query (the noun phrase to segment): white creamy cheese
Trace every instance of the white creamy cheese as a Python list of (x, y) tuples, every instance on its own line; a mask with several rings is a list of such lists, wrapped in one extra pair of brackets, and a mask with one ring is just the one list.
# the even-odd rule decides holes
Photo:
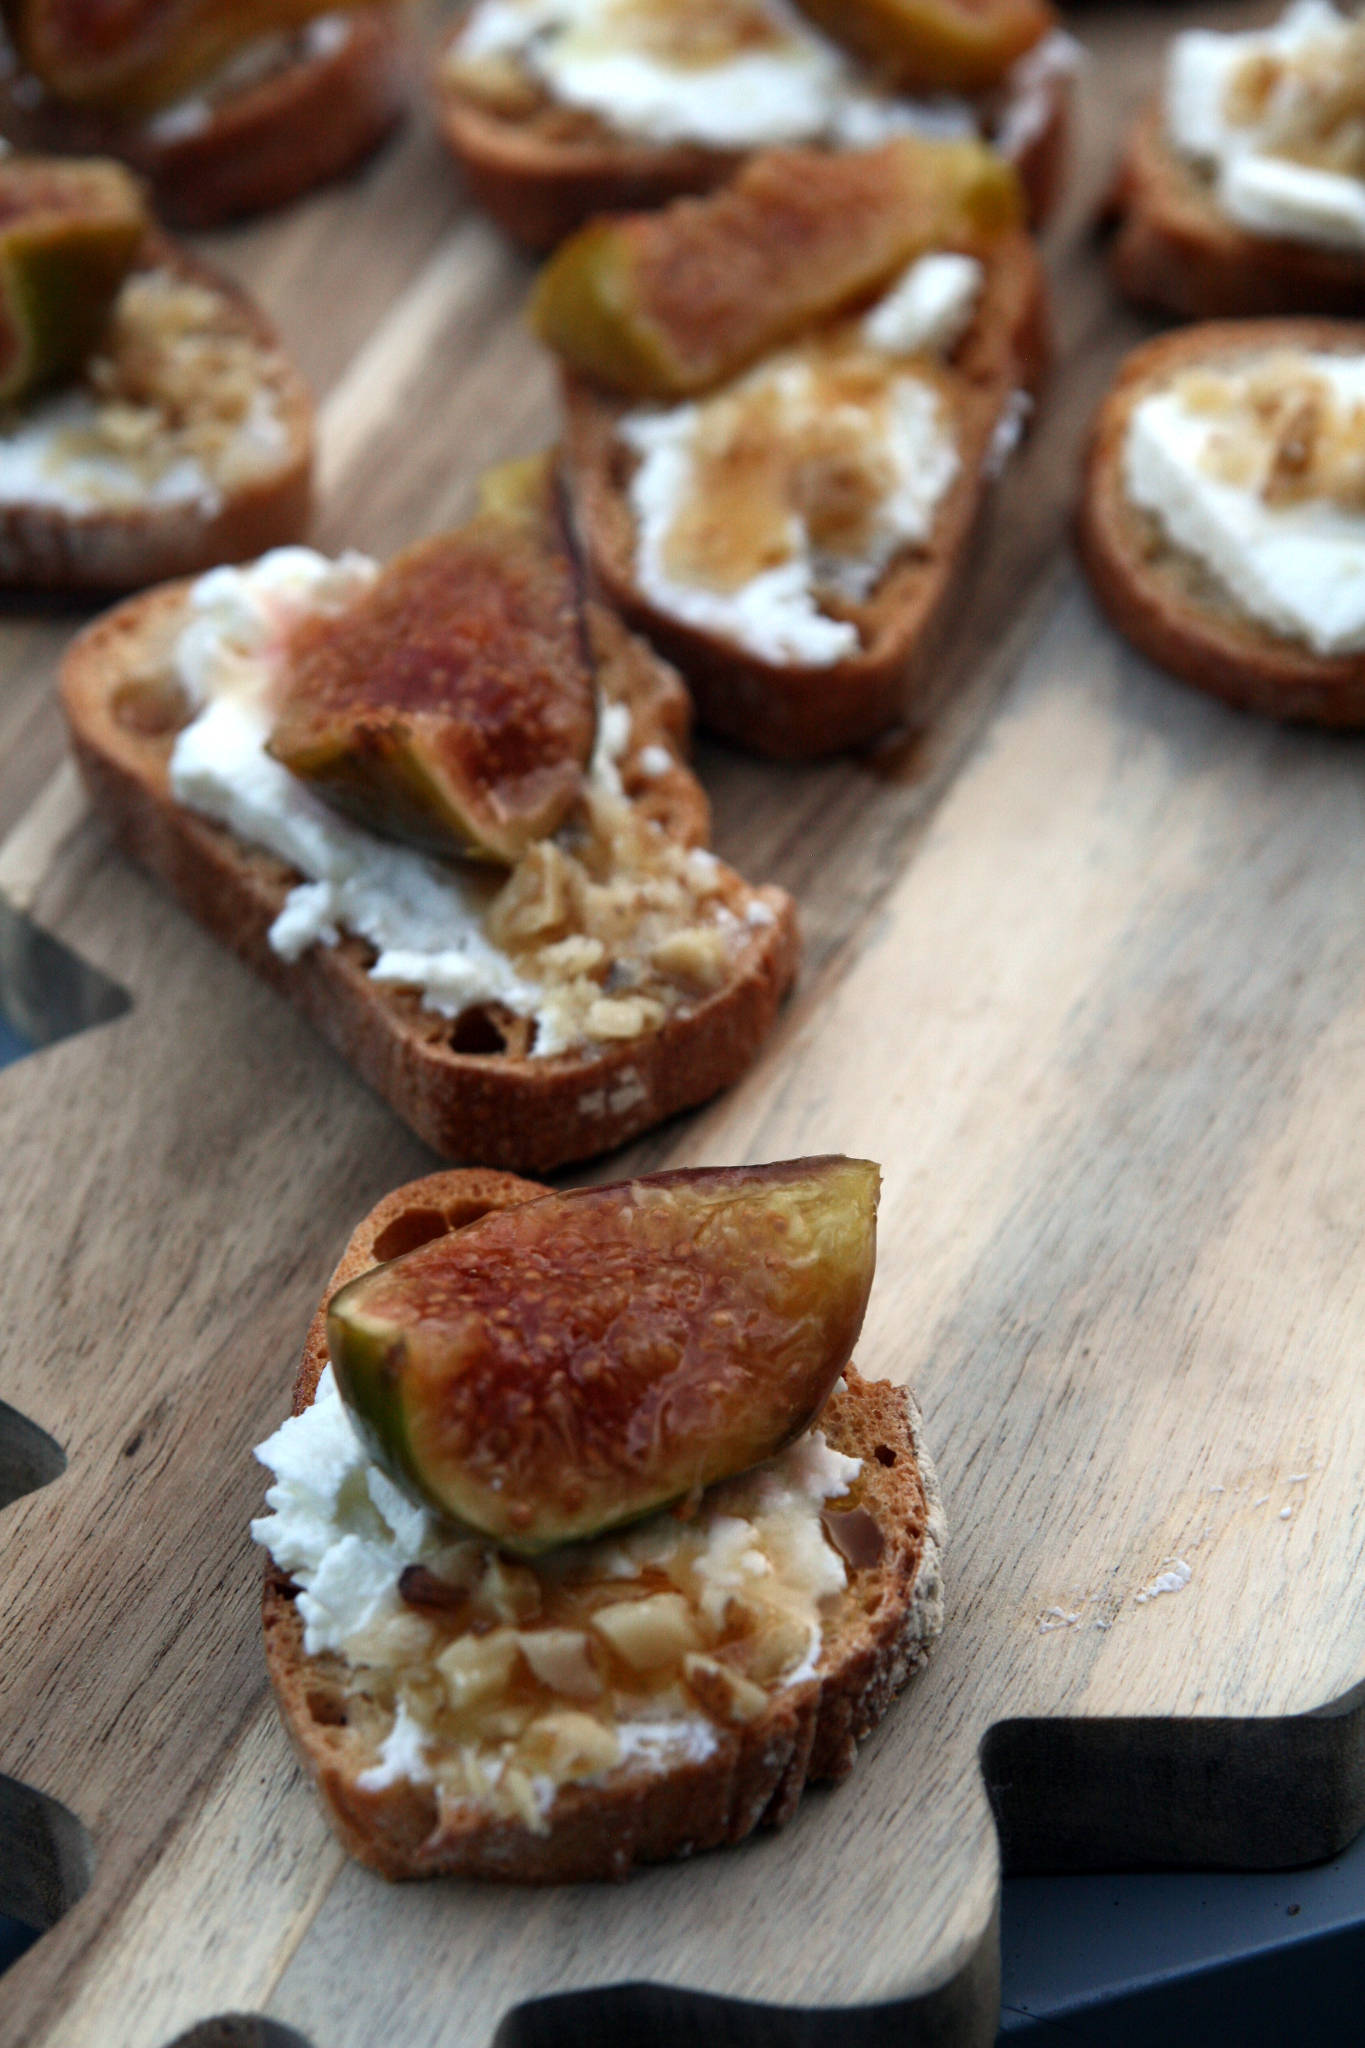
[[(306, 1655), (334, 1653), (358, 1665), (391, 1654), (412, 1617), (397, 1591), (403, 1570), (418, 1563), (439, 1574), (464, 1545), (400, 1492), (367, 1458), (328, 1367), (322, 1372), (312, 1405), (286, 1421), (255, 1453), (274, 1476), (265, 1498), (270, 1512), (252, 1522), (251, 1533), (296, 1584)], [(701, 1609), (722, 1621), (728, 1598), (760, 1578), (776, 1586), (789, 1604), (807, 1617), (808, 1653), (780, 1682), (795, 1685), (813, 1672), (821, 1645), (820, 1604), (847, 1584), (843, 1561), (822, 1534), (819, 1517), (825, 1502), (848, 1492), (861, 1463), (830, 1448), (820, 1430), (813, 1430), (761, 1468), (719, 1488), (701, 1519), (687, 1524), (663, 1514), (594, 1545), (575, 1546), (568, 1568), (589, 1577), (632, 1579), (704, 1534), (702, 1551), (692, 1567), (702, 1587)], [(707, 1755), (715, 1734), (705, 1716), (648, 1711), (619, 1723), (619, 1756)], [(427, 1779), (426, 1738), (401, 1703), (377, 1763), (360, 1782), (379, 1790), (403, 1777)]]
[[(1219, 419), (1192, 409), (1175, 390), (1160, 390), (1143, 399), (1133, 410), (1123, 453), (1124, 488), (1131, 502), (1153, 516), (1168, 539), (1202, 563), (1242, 611), (1274, 632), (1304, 642), (1320, 655), (1335, 656), (1365, 650), (1365, 516), (1318, 497), (1285, 504), (1267, 504), (1257, 490), (1222, 479), (1208, 459)], [(1345, 404), (1365, 404), (1365, 358), (1323, 354), (1305, 358)]]
[[(821, 610), (817, 592), (824, 587), (855, 603), (868, 596), (898, 551), (928, 541), (942, 499), (961, 469), (951, 420), (936, 384), (898, 358), (947, 351), (970, 324), (985, 275), (977, 259), (941, 252), (918, 259), (860, 322), (859, 339), (866, 356), (885, 363), (886, 372), (863, 397), (844, 393), (832, 401), (819, 357), (800, 346), (778, 354), (715, 393), (676, 408), (633, 411), (620, 424), (620, 437), (639, 459), (628, 489), (636, 524), (636, 574), (642, 591), (661, 611), (696, 629), (720, 635), (752, 655), (775, 664), (829, 666), (858, 652), (858, 626)], [(718, 587), (679, 575), (671, 562), (672, 545), (680, 517), (699, 494), (702, 448), (745, 439), (755, 407), (771, 408), (765, 431), (791, 445), (815, 431), (844, 433), (848, 444), (874, 459), (883, 483), (855, 556), (835, 552), (813, 540), (808, 520), (794, 503), (786, 511), (781, 557), (738, 586)]]
[(1267, 31), (1237, 34), (1194, 31), (1175, 37), (1168, 60), (1164, 97), (1166, 132), (1174, 150), (1213, 173), (1216, 202), (1227, 217), (1253, 234), (1285, 237), (1326, 246), (1365, 248), (1365, 182), (1344, 173), (1294, 162), (1277, 150), (1286, 119), (1296, 110), (1297, 98), (1292, 72), (1284, 75), (1254, 119), (1238, 119), (1229, 98), (1237, 72), (1251, 59), (1294, 59), (1317, 47), (1330, 54), (1355, 27), (1326, 0), (1295, 0), (1280, 21)]
[[(970, 102), (944, 95), (920, 102), (873, 90), (851, 57), (806, 22), (789, 0), (724, 0), (677, 0), (671, 9), (660, 0), (479, 0), (454, 44), (457, 63), (514, 59), (561, 104), (584, 109), (617, 133), (659, 144), (688, 143), (728, 150), (820, 142), (865, 149), (904, 132), (948, 138), (976, 135), (982, 125)], [(1046, 38), (1041, 69), (1033, 51), (1019, 65), (1021, 115), (1009, 146), (1021, 149), (1034, 136), (1040, 89), (1075, 59), (1069, 37)]]
[(1251, 152), (1233, 154), (1224, 164), (1219, 185), (1220, 202), (1230, 217), (1249, 232), (1347, 248), (1365, 248), (1365, 182), (1331, 171)]
[(919, 352), (947, 354), (971, 325), (984, 281), (984, 267), (978, 259), (960, 253), (942, 252), (927, 255), (915, 261), (863, 319), (861, 331), (865, 344), (886, 355), (906, 355)]
[(1041, 137), (1051, 121), (1058, 91), (1079, 71), (1085, 55), (1080, 42), (1062, 30), (1054, 30), (1016, 61), (1006, 78), (1004, 107), (992, 139), (995, 149), (1015, 162)]
[[(193, 507), (204, 517), (214, 517), (223, 504), (223, 490), (201, 461), (181, 451), (153, 466), (141, 452), (123, 453), (100, 429), (105, 406), (88, 387), (79, 384), (37, 399), (0, 422), (0, 503), (48, 505), (74, 515), (139, 510), (146, 507)], [(285, 453), (288, 436), (272, 390), (264, 386), (254, 393), (248, 412), (235, 431), (241, 452), (268, 461)]]
[[(308, 612), (337, 611), (375, 578), (376, 564), (351, 553), (334, 562), (305, 548), (276, 549), (248, 568), (214, 570), (192, 587), (190, 619), (177, 642), (174, 659), (178, 677), (200, 714), (178, 734), (170, 761), (170, 787), (178, 802), (225, 825), (245, 842), (266, 848), (308, 878), (291, 891), (269, 935), (274, 951), (292, 961), (314, 943), (333, 943), (344, 929), (377, 949), (372, 979), (418, 987), (425, 1006), (452, 1018), (479, 1002), (497, 1002), (537, 1023), (532, 1055), (547, 1058), (572, 1043), (545, 989), (518, 976), (509, 959), (484, 934), (482, 919), (503, 878), (497, 870), (449, 866), (381, 838), (335, 812), (265, 752), (272, 714), (265, 700), (272, 651)], [(630, 716), (624, 704), (604, 706), (591, 773), (600, 784), (620, 787), (614, 764), (630, 741)]]

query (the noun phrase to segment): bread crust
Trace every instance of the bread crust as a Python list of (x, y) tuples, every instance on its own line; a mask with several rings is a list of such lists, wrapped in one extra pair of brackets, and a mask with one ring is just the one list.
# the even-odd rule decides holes
[(408, 85), (400, 24), (393, 6), (372, 4), (350, 12), (346, 36), (335, 47), (313, 53), (215, 102), (208, 117), (196, 127), (129, 122), (104, 114), (66, 106), (43, 93), (5, 48), (0, 61), (0, 133), (16, 148), (63, 154), (120, 156), (150, 181), (158, 215), (175, 227), (198, 229), (274, 207), (353, 168), (380, 144), (404, 111)]
[[(926, 1657), (942, 1622), (941, 1553), (946, 1531), (936, 1475), (921, 1442), (921, 1417), (908, 1391), (860, 1377), (851, 1367), (819, 1420), (834, 1447), (864, 1460), (857, 1490), (876, 1512), (886, 1545), (876, 1568), (855, 1574), (829, 1623), (816, 1676), (774, 1696), (767, 1710), (741, 1730), (717, 1729), (717, 1747), (708, 1757), (659, 1768), (638, 1762), (620, 1766), (594, 1783), (563, 1786), (547, 1816), (546, 1833), (468, 1807), (439, 1816), (433, 1787), (404, 1781), (380, 1791), (363, 1791), (356, 1782), (360, 1766), (336, 1710), (326, 1659), (305, 1656), (292, 1580), (268, 1562), (262, 1601), (266, 1659), (285, 1728), (348, 1852), (391, 1880), (455, 1874), (533, 1884), (624, 1878), (634, 1866), (717, 1847), (789, 1819), (807, 1782), (841, 1780), (854, 1765), (856, 1748)], [(452, 1173), (428, 1176), (388, 1195), (355, 1232), (313, 1320), (295, 1381), (292, 1413), (309, 1406), (326, 1360), (325, 1309), (332, 1292), (376, 1262), (375, 1244), (412, 1212), (455, 1229), (489, 1208), (512, 1207), (547, 1190), (509, 1176)]]
[(1166, 142), (1161, 107), (1152, 105), (1134, 124), (1108, 209), (1118, 225), (1111, 252), (1112, 273), (1121, 291), (1133, 301), (1191, 319), (1312, 314), (1358, 316), (1365, 306), (1365, 251), (1331, 249), (1287, 238), (1253, 235), (1225, 217), (1216, 205), (1210, 180), (1177, 156)]
[(166, 271), (215, 295), (231, 324), (270, 356), (269, 373), (285, 429), (285, 448), (274, 467), (225, 495), (214, 510), (196, 504), (147, 502), (133, 510), (93, 508), (81, 512), (42, 502), (0, 502), (0, 584), (29, 589), (118, 593), (254, 556), (271, 547), (302, 538), (311, 518), (314, 414), (311, 393), (283, 351), (275, 328), (241, 287), (198, 256), (158, 235), (150, 238), (133, 272)]
[[(462, 167), (471, 196), (513, 240), (533, 252), (546, 252), (595, 213), (653, 209), (681, 196), (706, 192), (726, 181), (751, 152), (720, 150), (692, 144), (658, 144), (617, 136), (585, 116), (568, 135), (549, 123), (512, 119), (493, 112), (441, 74), (439, 57), (431, 85), (438, 122), (445, 143)], [(1060, 196), (1069, 157), (1071, 122), (1070, 77), (1058, 74), (1043, 84), (1045, 111), (1014, 158), (1025, 193), (1030, 220), (1037, 226), (1047, 218)]]
[[(349, 934), (286, 963), (270, 947), (268, 933), (297, 877), (284, 864), (174, 802), (167, 777), (175, 723), (156, 729), (139, 704), (131, 724), (119, 692), (137, 679), (162, 675), (184, 612), (184, 583), (145, 592), (103, 616), (76, 638), (64, 659), (60, 689), (75, 756), (95, 806), (124, 850), (161, 880), (192, 915), (300, 1008), (326, 1039), (439, 1155), (540, 1172), (606, 1151), (731, 1084), (753, 1059), (795, 974), (799, 947), (792, 899), (775, 887), (756, 892), (773, 916), (770, 925), (753, 928), (722, 987), (638, 1038), (550, 1057), (454, 1050), (451, 1021), (422, 1008), (417, 991), (375, 983), (366, 972), (373, 953)], [(620, 660), (632, 716), (631, 748), (621, 766), (627, 793), (683, 844), (697, 844), (706, 836), (706, 801), (682, 759), (688, 712), (681, 683), (608, 615), (594, 607), (593, 628), (599, 651)], [(662, 776), (647, 776), (639, 758), (652, 744), (670, 752), (675, 766)]]
[(641, 592), (634, 573), (635, 525), (616, 427), (634, 404), (564, 373), (565, 457), (576, 516), (596, 576), (609, 600), (684, 673), (702, 724), (738, 745), (774, 759), (803, 759), (863, 745), (914, 714), (928, 693), (970, 554), (970, 543), (988, 494), (990, 450), (1003, 409), (1015, 391), (1036, 392), (1043, 381), (1048, 353), (1048, 324), (1042, 272), (1031, 239), (1021, 232), (1003, 237), (986, 258), (986, 279), (975, 321), (950, 358), (948, 384), (955, 406), (961, 467), (939, 508), (929, 546), (894, 560), (870, 598), (852, 610), (863, 639), (857, 655), (821, 666), (767, 663), (713, 634), (665, 615)]
[(1130, 504), (1123, 489), (1122, 454), (1129, 420), (1136, 403), (1186, 368), (1280, 347), (1365, 353), (1365, 327), (1323, 319), (1207, 323), (1158, 337), (1128, 355), (1091, 429), (1078, 522), (1080, 556), (1100, 601), (1119, 632), (1159, 666), (1231, 704), (1276, 718), (1345, 728), (1365, 724), (1365, 654), (1324, 658), (1243, 616), (1191, 559), (1165, 543), (1148, 516)]

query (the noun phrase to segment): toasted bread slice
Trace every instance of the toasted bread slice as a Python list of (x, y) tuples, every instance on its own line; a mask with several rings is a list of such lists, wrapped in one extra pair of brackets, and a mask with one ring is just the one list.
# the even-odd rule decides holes
[(1351, 316), (1365, 308), (1365, 251), (1325, 247), (1286, 238), (1252, 234), (1226, 217), (1217, 206), (1211, 176), (1178, 157), (1167, 144), (1160, 107), (1151, 107), (1135, 123), (1108, 210), (1118, 226), (1111, 250), (1112, 271), (1119, 288), (1132, 300), (1188, 319), (1313, 314)]
[(1365, 723), (1365, 654), (1326, 658), (1245, 616), (1195, 559), (1169, 543), (1149, 513), (1128, 501), (1123, 485), (1123, 451), (1130, 416), (1141, 398), (1193, 365), (1213, 365), (1278, 347), (1365, 353), (1365, 328), (1340, 322), (1299, 320), (1210, 323), (1161, 336), (1133, 352), (1125, 362), (1092, 427), (1078, 522), (1079, 551), (1096, 593), (1117, 629), (1154, 662), (1190, 683), (1236, 706), (1281, 719), (1350, 728)]
[[(819, 1419), (831, 1447), (863, 1462), (851, 1494), (838, 1505), (862, 1508), (880, 1530), (880, 1556), (848, 1571), (848, 1585), (826, 1617), (814, 1675), (773, 1691), (763, 1711), (740, 1727), (717, 1726), (709, 1755), (665, 1761), (635, 1756), (588, 1782), (563, 1783), (537, 1828), (470, 1803), (439, 1804), (434, 1787), (403, 1778), (375, 1791), (359, 1782), (376, 1753), (352, 1715), (340, 1658), (305, 1655), (293, 1581), (270, 1564), (262, 1604), (267, 1663), (286, 1728), (337, 1833), (349, 1852), (391, 1880), (455, 1874), (534, 1884), (624, 1877), (633, 1866), (739, 1841), (759, 1826), (778, 1826), (790, 1817), (806, 1783), (846, 1777), (862, 1740), (924, 1660), (942, 1622), (941, 1553), (945, 1532), (937, 1480), (921, 1441), (919, 1412), (906, 1390), (864, 1379), (850, 1368)], [(504, 1175), (451, 1172), (416, 1181), (386, 1197), (356, 1230), (327, 1293), (379, 1262), (492, 1210), (532, 1199), (546, 1190)], [(309, 1332), (294, 1390), (293, 1413), (310, 1406), (327, 1359), (324, 1300)]]
[[(10, 413), (0, 428), (0, 584), (72, 591), (119, 592), (245, 558), (302, 535), (310, 518), (314, 412), (309, 392), (265, 317), (241, 288), (195, 256), (157, 236), (150, 238), (116, 298), (108, 333), (76, 383)], [(156, 479), (189, 462), (198, 468), (199, 483), (167, 493)], [(30, 479), (36, 461), (48, 471), (40, 491)], [(101, 471), (116, 464), (113, 480)]]
[[(533, 251), (547, 251), (596, 213), (655, 208), (683, 195), (702, 193), (728, 180), (748, 154), (692, 144), (661, 144), (615, 134), (591, 113), (554, 104), (528, 83), (524, 106), (491, 104), (468, 89), (448, 68), (449, 43), (436, 60), (432, 86), (441, 133), (464, 172), (471, 196), (513, 240)], [(1041, 223), (1053, 209), (1064, 182), (1070, 139), (1071, 78), (1069, 63), (1049, 65), (1030, 52), (999, 90), (978, 103), (982, 137), (997, 140), (1020, 174), (1032, 222)]]
[[(269, 945), (269, 932), (298, 876), (282, 862), (176, 803), (167, 780), (172, 746), (189, 711), (168, 679), (171, 649), (186, 617), (187, 585), (152, 590), (98, 619), (74, 641), (63, 666), (62, 698), (76, 756), (96, 806), (124, 848), (165, 882), (188, 910), (299, 1006), (328, 1040), (432, 1147), (444, 1156), (538, 1170), (604, 1152), (733, 1082), (753, 1058), (795, 973), (798, 948), (793, 904), (780, 889), (752, 890), (719, 862), (714, 870), (718, 901), (733, 910), (743, 929), (718, 986), (676, 1003), (658, 1028), (555, 1055), (532, 1056), (528, 1021), (482, 1005), (452, 1021), (423, 1006), (417, 989), (371, 980), (372, 948), (348, 934), (285, 962)], [(699, 847), (708, 827), (705, 798), (682, 760), (688, 705), (679, 680), (604, 609), (590, 605), (587, 615), (603, 697), (630, 708), (630, 739), (618, 770), (633, 812), (657, 829), (657, 841)]]
[(616, 432), (629, 403), (566, 374), (566, 462), (577, 518), (597, 578), (612, 603), (684, 672), (703, 725), (744, 747), (774, 758), (805, 758), (864, 744), (906, 718), (912, 719), (929, 686), (991, 480), (996, 432), (1018, 392), (1036, 392), (1044, 373), (1049, 342), (1042, 272), (1029, 237), (1014, 232), (997, 239), (984, 256), (985, 280), (972, 325), (949, 357), (941, 385), (952, 407), (961, 469), (940, 504), (929, 544), (894, 558), (869, 598), (847, 609), (859, 628), (861, 646), (854, 656), (826, 665), (775, 664), (661, 612), (641, 591), (635, 573), (636, 525), (629, 498), (630, 460)]
[(405, 65), (397, 9), (373, 4), (320, 18), (305, 29), (245, 55), (262, 59), (258, 66), (239, 60), (197, 93), (151, 118), (135, 121), (60, 103), (20, 68), (8, 46), (0, 53), (0, 134), (18, 148), (67, 154), (120, 156), (150, 180), (159, 216), (178, 228), (201, 228), (276, 206), (350, 169), (377, 147), (403, 112), (406, 96)]

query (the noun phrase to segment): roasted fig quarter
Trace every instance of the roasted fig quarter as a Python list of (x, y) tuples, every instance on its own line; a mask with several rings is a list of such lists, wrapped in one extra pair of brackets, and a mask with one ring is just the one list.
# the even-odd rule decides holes
[(309, 620), (293, 638), (269, 751), (334, 806), (373, 829), (439, 856), (470, 857), (513, 865), (530, 844), (557, 828), (579, 795), (595, 736), (597, 699), (569, 553), (517, 513), (486, 511), (461, 530), (416, 544), (390, 562), (371, 589), (339, 614)]
[(533, 1556), (562, 1543), (591, 1538), (763, 1462), (812, 1424), (848, 1361), (862, 1325), (874, 1269), (878, 1166), (834, 1155), (752, 1167), (676, 1170), (613, 1185), (554, 1194), (479, 1220), (372, 1270), (340, 1289), (330, 1304), (326, 1332), (339, 1387), (373, 1458), (412, 1499), (515, 1554)]
[(149, 227), (141, 186), (120, 164), (97, 159), (65, 161), (15, 155), (0, 162), (0, 404), (22, 403), (41, 387), (77, 370), (101, 339), (111, 307)]

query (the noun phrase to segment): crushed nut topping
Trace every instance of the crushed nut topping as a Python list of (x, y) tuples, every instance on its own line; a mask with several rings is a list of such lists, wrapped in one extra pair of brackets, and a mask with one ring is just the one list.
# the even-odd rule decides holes
[(476, 1540), (452, 1540), (429, 1566), (403, 1573), (400, 1609), (374, 1621), (334, 1664), (350, 1727), (378, 1755), (400, 1714), (431, 1744), (434, 1775), (442, 1801), (478, 1800), (541, 1831), (553, 1788), (615, 1767), (628, 1754), (621, 1728), (653, 1730), (657, 1740), (707, 1740), (706, 1724), (739, 1727), (765, 1710), (772, 1692), (808, 1669), (820, 1642), (822, 1605), (844, 1584), (843, 1567), (824, 1536), (800, 1461), (828, 1457), (818, 1432), (814, 1448), (713, 1489), (710, 1514), (689, 1517), (666, 1511), (617, 1535), (550, 1554), (534, 1566), (510, 1561)]
[[(682, 846), (642, 813), (625, 794), (610, 746), (612, 705), (609, 697), (598, 749), (580, 804), (554, 836), (529, 847), (485, 913), (485, 934), (512, 962), (518, 974), (546, 990), (543, 1008), (558, 1043), (605, 1042), (637, 1038), (721, 986), (750, 933), (750, 911), (760, 900), (752, 889), (708, 851)], [(612, 672), (609, 662), (599, 673), (609, 694)]]
[(678, 583), (731, 593), (793, 557), (804, 544), (812, 550), (826, 602), (846, 596), (844, 565), (880, 561), (882, 511), (897, 487), (897, 471), (889, 449), (897, 388), (912, 379), (924, 388), (941, 433), (953, 435), (952, 415), (942, 376), (928, 360), (898, 363), (860, 346), (857, 323), (843, 323), (827, 336), (786, 352), (698, 407), (688, 494), (675, 516), (664, 549), (665, 570)]
[(104, 347), (87, 363), (84, 380), (93, 400), (88, 420), (62, 430), (50, 456), (55, 466), (74, 459), (107, 458), (135, 471), (148, 486), (180, 464), (196, 464), (213, 490), (230, 493), (276, 466), (288, 443), (279, 408), (279, 384), (286, 367), (279, 350), (264, 346), (248, 329), (236, 308), (218, 293), (164, 269), (133, 272), (120, 291)]
[(1365, 512), (1365, 404), (1342, 402), (1328, 380), (1302, 355), (1285, 349), (1263, 358), (1247, 369), (1192, 368), (1175, 381), (1175, 392), (1188, 411), (1216, 422), (1203, 451), (1201, 467), (1218, 481), (1256, 493), (1267, 505), (1286, 506), (1310, 500), (1327, 501), (1348, 512)]
[(1263, 128), (1266, 135), (1257, 145), (1263, 152), (1314, 167), (1356, 177), (1365, 177), (1365, 20), (1347, 25), (1341, 35), (1314, 39), (1292, 55), (1262, 51), (1247, 58), (1234, 70), (1225, 93), (1224, 114), (1230, 125)]

